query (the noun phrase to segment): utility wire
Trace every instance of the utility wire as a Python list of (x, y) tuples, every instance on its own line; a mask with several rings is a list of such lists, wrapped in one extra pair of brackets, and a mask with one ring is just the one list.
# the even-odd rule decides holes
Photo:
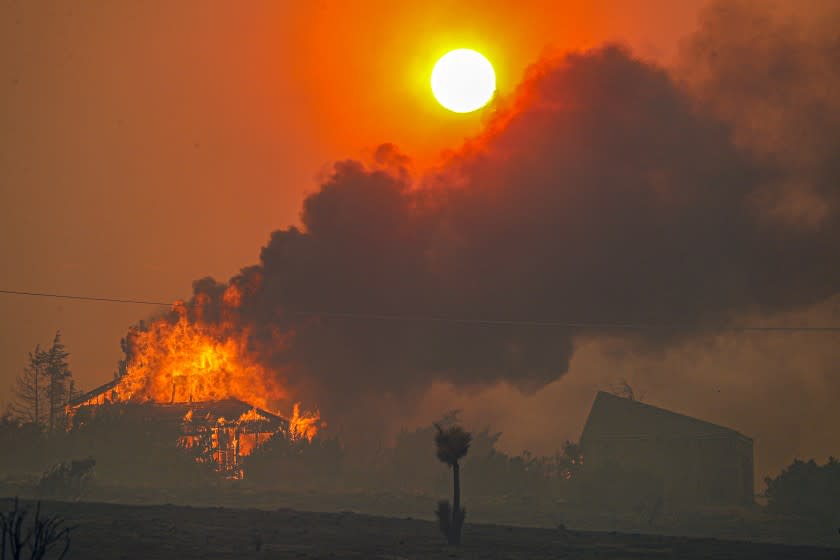
[[(783, 326), (725, 325), (653, 324), (637, 323), (609, 323), (519, 320), (461, 318), (441, 316), (396, 314), (380, 314), (324, 311), (294, 311), (299, 315), (330, 317), (340, 319), (356, 319), (386, 321), (417, 322), (427, 322), (497, 326), (511, 326), (572, 329), (579, 330), (624, 330), (647, 331), (695, 331), (774, 332), (840, 332), (840, 326), (833, 325), (813, 326)], [(85, 301), (162, 306), (171, 307), (172, 303), (144, 300), (83, 296), (10, 290), (0, 290), (0, 294), (67, 299)]]
[(113, 298), (97, 297), (70, 295), (48, 293), (7, 290), (0, 290), (1, 294), (29, 296), (76, 300), (114, 303), (135, 304), (172, 307), (172, 302), (168, 303), (153, 301)]
[(512, 320), (475, 319), (436, 316), (372, 314), (310, 311), (299, 311), (298, 314), (353, 319), (362, 319), (425, 322), (441, 322), (495, 326), (549, 327), (582, 330), (636, 330), (640, 331), (665, 330), (693, 330), (756, 332), (840, 332), (840, 326), (762, 326), (666, 324), (568, 322), (554, 321)]

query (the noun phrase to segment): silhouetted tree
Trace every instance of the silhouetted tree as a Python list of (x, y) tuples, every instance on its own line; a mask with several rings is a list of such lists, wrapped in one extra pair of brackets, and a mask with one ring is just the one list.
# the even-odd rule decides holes
[(43, 427), (46, 416), (45, 396), (46, 390), (46, 353), (37, 344), (33, 352), (29, 352), (27, 363), (23, 370), (22, 374), (17, 377), (13, 391), (14, 395), (14, 400), (10, 408), (14, 416), (25, 422), (30, 423), (39, 427)]
[(460, 507), (460, 469), (459, 460), (466, 456), (473, 436), (459, 426), (455, 425), (444, 428), (436, 424), (437, 432), (435, 439), (437, 456), (440, 461), (446, 464), (453, 470), (453, 501), (451, 509), (447, 501), (439, 501), (437, 513), (441, 529), (447, 537), (449, 543), (456, 545), (460, 543), (460, 535), (466, 513), (464, 508)]
[(44, 367), (47, 380), (46, 393), (48, 410), (47, 417), (47, 426), (50, 433), (63, 426), (63, 421), (65, 413), (65, 407), (68, 403), (72, 385), (72, 377), (67, 359), (69, 354), (61, 340), (61, 333), (57, 330), (52, 344), (50, 348), (44, 352)]
[(69, 352), (61, 341), (60, 331), (56, 331), (52, 345), (44, 351), (38, 344), (29, 354), (27, 363), (21, 375), (17, 377), (14, 389), (15, 398), (11, 408), (14, 415), (23, 421), (31, 423), (51, 432), (63, 426), (64, 411), (74, 390), (68, 363)]

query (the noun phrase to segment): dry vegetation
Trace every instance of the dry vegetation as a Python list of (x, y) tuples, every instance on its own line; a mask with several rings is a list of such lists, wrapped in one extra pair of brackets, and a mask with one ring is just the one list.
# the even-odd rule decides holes
[(433, 522), (406, 518), (382, 518), (346, 512), (334, 513), (307, 513), (284, 509), (270, 511), (253, 509), (197, 508), (167, 505), (157, 506), (132, 506), (96, 503), (45, 502), (43, 508), (77, 526), (73, 533), (73, 543), (67, 559), (198, 559), (297, 558), (411, 559), (460, 558), (518, 559), (567, 558), (633, 559), (640, 558), (734, 558), (753, 559), (794, 558), (803, 560), (836, 558), (839, 551), (830, 549), (615, 533), (601, 533), (469, 524), (465, 526), (462, 545), (456, 550), (448, 546)]

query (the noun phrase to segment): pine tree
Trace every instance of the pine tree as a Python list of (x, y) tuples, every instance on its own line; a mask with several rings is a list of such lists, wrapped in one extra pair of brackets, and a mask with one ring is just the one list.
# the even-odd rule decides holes
[(67, 359), (69, 354), (61, 340), (60, 331), (57, 331), (51, 347), (44, 353), (45, 359), (45, 370), (47, 381), (47, 428), (51, 433), (62, 426), (65, 415), (65, 409), (72, 384), (72, 377)]
[(14, 416), (43, 428), (46, 414), (46, 354), (37, 344), (33, 352), (29, 352), (27, 364), (24, 368), (22, 374), (18, 376), (13, 390), (14, 400), (10, 408)]

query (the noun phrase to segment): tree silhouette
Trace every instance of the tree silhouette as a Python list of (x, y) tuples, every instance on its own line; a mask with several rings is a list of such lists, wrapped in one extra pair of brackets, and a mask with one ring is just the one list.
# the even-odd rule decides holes
[(14, 390), (15, 400), (10, 408), (16, 417), (25, 422), (30, 422), (50, 432), (64, 428), (65, 408), (75, 390), (68, 362), (69, 353), (61, 340), (61, 333), (57, 331), (51, 346), (45, 350), (38, 345), (29, 354), (28, 362), (23, 371), (16, 379)]
[(37, 345), (33, 351), (28, 354), (28, 362), (23, 371), (16, 379), (16, 383), (13, 390), (15, 397), (10, 409), (15, 416), (21, 420), (43, 428), (46, 409), (45, 403), (46, 383), (46, 353)]
[(57, 330), (52, 344), (50, 348), (44, 352), (44, 362), (47, 379), (47, 389), (46, 394), (48, 401), (48, 429), (51, 433), (60, 427), (64, 428), (63, 423), (65, 412), (65, 407), (68, 403), (71, 391), (72, 377), (67, 360), (69, 353), (61, 340), (61, 333)]
[(459, 460), (466, 456), (472, 439), (471, 434), (455, 424), (444, 429), (436, 423), (437, 432), (435, 439), (437, 456), (439, 460), (452, 468), (453, 476), (453, 502), (451, 508), (447, 501), (441, 501), (438, 505), (437, 515), (439, 519), (441, 529), (450, 544), (456, 545), (460, 544), (460, 535), (466, 513), (464, 508), (460, 507), (460, 469)]

